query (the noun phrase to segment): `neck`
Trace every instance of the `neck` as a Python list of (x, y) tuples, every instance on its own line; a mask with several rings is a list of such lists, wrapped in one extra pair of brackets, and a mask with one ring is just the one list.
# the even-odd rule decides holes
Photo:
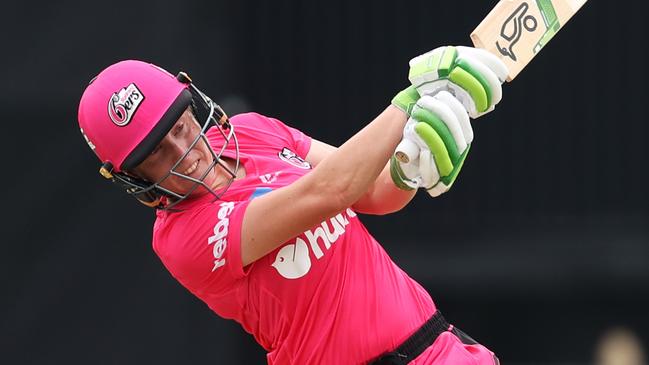
[[(221, 157), (221, 164), (217, 164), (217, 169), (221, 169), (222, 171), (217, 170), (217, 174), (224, 177), (229, 180), (231, 174), (226, 170), (229, 170), (235, 173), (234, 180), (238, 180), (244, 178), (246, 174), (245, 168), (239, 160), (239, 165), (235, 172), (236, 161), (228, 157)], [(212, 184), (212, 188), (216, 190), (217, 189), (223, 186), (225, 181), (222, 179), (215, 179), (214, 183)]]

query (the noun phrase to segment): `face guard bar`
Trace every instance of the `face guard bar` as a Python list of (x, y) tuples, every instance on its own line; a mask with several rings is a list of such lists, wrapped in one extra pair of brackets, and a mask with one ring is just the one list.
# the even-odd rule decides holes
[[(127, 193), (133, 196), (144, 205), (157, 209), (166, 210), (179, 210), (172, 208), (190, 196), (200, 185), (217, 200), (221, 198), (234, 181), (240, 165), (239, 152), (239, 147), (234, 128), (230, 123), (228, 117), (219, 105), (214, 102), (191, 83), (191, 79), (182, 71), (177, 77), (179, 81), (187, 83), (191, 96), (191, 106), (196, 121), (205, 118), (200, 131), (184, 154), (179, 158), (162, 178), (153, 183), (125, 172), (113, 172), (113, 166), (110, 162), (104, 163), (100, 169), (100, 174), (125, 189)], [(199, 178), (194, 178), (175, 171), (190, 152), (201, 140), (206, 144), (212, 156), (212, 161)], [(204, 180), (211, 170), (215, 168), (218, 163), (229, 176), (228, 181), (216, 191), (205, 183)], [(193, 182), (192, 186), (185, 194), (180, 194), (165, 188), (160, 184), (171, 176), (176, 176)], [(207, 138), (206, 133), (212, 127), (217, 127), (223, 139), (223, 144), (219, 152), (215, 153)], [(229, 145), (231, 140), (234, 140), (235, 154), (235, 165), (232, 169), (220, 159)]]

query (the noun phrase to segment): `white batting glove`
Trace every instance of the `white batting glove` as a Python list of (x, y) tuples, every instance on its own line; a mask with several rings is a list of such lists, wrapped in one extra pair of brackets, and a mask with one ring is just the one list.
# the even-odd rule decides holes
[(404, 129), (404, 136), (390, 162), (391, 176), (396, 186), (404, 190), (411, 190), (421, 187), (426, 189), (430, 195), (436, 197), (449, 190), (456, 178), (465, 160), (473, 140), (473, 130), (466, 109), (458, 99), (446, 91), (441, 91), (433, 96), (426, 95), (420, 98), (412, 109), (412, 114)]
[(414, 58), (410, 62), (409, 80), (420, 95), (434, 95), (443, 90), (452, 93), (464, 106), (471, 118), (476, 118), (493, 110), (495, 106), (502, 99), (502, 90), (501, 85), (506, 79), (508, 72), (506, 65), (497, 57), (487, 51), (477, 48), (458, 46), (447, 46), (438, 48)]

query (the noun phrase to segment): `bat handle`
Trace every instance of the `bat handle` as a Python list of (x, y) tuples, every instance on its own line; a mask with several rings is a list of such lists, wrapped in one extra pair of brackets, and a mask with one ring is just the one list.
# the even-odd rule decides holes
[(418, 146), (413, 142), (407, 139), (403, 139), (399, 144), (396, 149), (394, 154), (396, 159), (405, 164), (407, 164), (417, 159), (419, 155), (420, 150)]

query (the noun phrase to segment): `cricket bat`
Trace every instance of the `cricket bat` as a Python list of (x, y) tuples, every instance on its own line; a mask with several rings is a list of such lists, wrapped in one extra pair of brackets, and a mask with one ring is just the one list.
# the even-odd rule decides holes
[(507, 81), (511, 82), (556, 34), (583, 5), (588, 0), (501, 0), (497, 4), (471, 34), (471, 39), (475, 47), (484, 49), (494, 54), (504, 61), (509, 70)]
[[(484, 49), (500, 58), (507, 65), (509, 72), (506, 81), (511, 82), (543, 48), (581, 7), (585, 4), (587, 0), (500, 0), (496, 5), (470, 35), (472, 41), (475, 47)], [(404, 164), (419, 157), (419, 148), (413, 141), (403, 140), (396, 149), (395, 157)]]

